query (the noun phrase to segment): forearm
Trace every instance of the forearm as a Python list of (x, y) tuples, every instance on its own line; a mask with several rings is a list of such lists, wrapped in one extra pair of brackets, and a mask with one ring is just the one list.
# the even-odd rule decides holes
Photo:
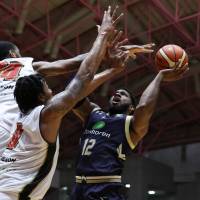
[(85, 75), (89, 76), (91, 80), (93, 79), (94, 75), (98, 69), (101, 62), (105, 55), (107, 44), (108, 34), (106, 33), (104, 34), (99, 34), (93, 45), (93, 46), (83, 62), (82, 61), (82, 66), (79, 70), (77, 74), (79, 76)]
[(96, 40), (92, 48), (83, 62), (82, 62), (80, 67), (76, 75), (72, 80), (65, 90), (62, 94), (57, 95), (57, 98), (60, 99), (60, 104), (62, 109), (59, 112), (63, 113), (60, 115), (64, 114), (76, 104), (82, 97), (83, 99), (83, 95), (87, 90), (90, 83), (94, 77), (94, 74), (98, 68), (100, 63), (102, 59), (103, 58), (107, 43), (107, 35), (99, 35)]
[(59, 60), (54, 62), (53, 61), (51, 65), (56, 67), (58, 69), (54, 72), (58, 74), (59, 73), (66, 73), (74, 71), (77, 71), (79, 67), (82, 62), (86, 57), (89, 54), (87, 53), (83, 54), (82, 54), (72, 58), (64, 60)]
[(155, 78), (149, 85), (145, 90), (142, 95), (140, 99), (139, 103), (137, 107), (146, 107), (144, 108), (148, 110), (148, 115), (150, 115), (151, 116), (154, 110), (155, 104), (156, 104), (160, 89), (160, 85), (163, 78), (163, 74), (162, 73), (158, 73), (158, 74)]
[(89, 84), (88, 88), (84, 94), (84, 97), (88, 96), (91, 93), (101, 85), (107, 81), (111, 79), (118, 74), (123, 71), (123, 70), (122, 66), (119, 70), (119, 68), (113, 68), (107, 69), (102, 72), (95, 75), (94, 78)]
[(155, 107), (158, 97), (160, 89), (160, 85), (163, 78), (163, 76), (160, 72), (156, 77), (149, 85), (145, 90), (142, 95), (140, 99), (139, 103), (134, 113), (134, 117), (131, 124), (132, 124), (131, 127), (132, 131), (131, 138), (134, 144), (137, 145), (138, 142), (145, 136), (148, 131), (150, 119), (154, 111)]
[(33, 65), (34, 70), (43, 75), (44, 76), (52, 76), (64, 74), (71, 72), (77, 71), (79, 66), (86, 57), (89, 54), (87, 53), (76, 56), (76, 57), (73, 58), (60, 60), (52, 62), (34, 62)]

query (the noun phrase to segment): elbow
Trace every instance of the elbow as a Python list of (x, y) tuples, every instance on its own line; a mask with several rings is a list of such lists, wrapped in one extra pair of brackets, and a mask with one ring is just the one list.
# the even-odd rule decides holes
[(142, 103), (138, 105), (136, 109), (143, 113), (147, 118), (150, 118), (151, 117), (153, 113), (155, 108), (155, 104), (153, 103)]
[(150, 106), (149, 105), (149, 104), (145, 102), (141, 102), (143, 103), (139, 103), (139, 106), (138, 104), (137, 108), (141, 109), (145, 109)]
[(144, 111), (148, 110), (149, 104), (145, 102), (139, 102), (138, 106), (137, 104), (136, 110), (141, 110), (139, 111), (146, 112)]
[(144, 136), (148, 133), (148, 127), (146, 127), (142, 129), (137, 131), (135, 134), (137, 135), (138, 141), (142, 140)]

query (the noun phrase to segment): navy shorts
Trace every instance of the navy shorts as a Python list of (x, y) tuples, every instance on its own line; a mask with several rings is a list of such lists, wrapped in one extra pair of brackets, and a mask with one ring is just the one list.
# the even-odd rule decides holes
[(73, 188), (71, 196), (71, 200), (126, 200), (125, 187), (120, 183), (107, 183), (89, 184), (84, 184), (76, 183)]

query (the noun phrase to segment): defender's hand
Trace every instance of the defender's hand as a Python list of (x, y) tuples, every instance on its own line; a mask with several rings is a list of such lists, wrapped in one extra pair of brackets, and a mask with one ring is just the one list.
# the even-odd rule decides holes
[(109, 5), (108, 10), (104, 11), (104, 14), (101, 26), (97, 26), (98, 28), (99, 35), (100, 34), (112, 33), (114, 30), (116, 25), (119, 21), (123, 15), (123, 13), (122, 13), (118, 16), (117, 17), (116, 11), (118, 7), (115, 8), (112, 15), (111, 14), (111, 5), (110, 7)]
[(134, 54), (143, 53), (151, 53), (155, 50), (151, 49), (156, 45), (153, 43), (149, 43), (151, 44), (139, 45), (128, 45), (120, 46), (120, 47), (122, 50), (130, 52), (127, 54), (131, 57), (135, 58), (137, 56)]
[(124, 67), (125, 64), (128, 59), (128, 51), (124, 51), (118, 47), (125, 44), (129, 40), (125, 39), (121, 40), (123, 33), (124, 32), (115, 30), (115, 34), (111, 41), (109, 42), (106, 54), (105, 60), (107, 64), (111, 67), (115, 68)]

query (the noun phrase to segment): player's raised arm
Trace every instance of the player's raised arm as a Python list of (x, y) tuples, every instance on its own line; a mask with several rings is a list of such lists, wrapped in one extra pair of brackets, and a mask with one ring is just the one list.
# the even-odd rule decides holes
[(80, 66), (81, 62), (85, 59), (88, 53), (85, 53), (69, 59), (65, 59), (52, 62), (48, 62), (44, 61), (33, 62), (33, 67), (35, 71), (44, 76), (53, 76), (67, 73), (77, 71), (79, 66)]
[[(84, 95), (87, 96), (91, 93), (97, 88), (105, 82), (111, 79), (121, 72), (123, 72), (124, 71), (126, 62), (128, 58), (128, 55), (126, 51), (122, 51), (120, 47), (119, 49), (119, 44), (124, 44), (127, 42), (126, 39), (121, 41), (120, 39), (122, 35), (122, 31), (117, 31), (116, 34), (113, 39), (110, 43), (109, 47), (107, 48), (106, 57), (107, 63), (104, 64), (107, 64), (110, 68), (105, 70), (95, 75), (93, 80), (90, 83), (87, 90), (85, 91)], [(90, 113), (97, 105), (93, 103), (90, 102), (89, 99), (84, 99), (77, 103), (77, 105), (73, 108), (73, 112), (82, 120), (83, 124), (87, 119), (90, 114)]]
[(116, 22), (112, 20), (111, 13), (111, 9), (110, 5), (108, 9), (109, 10), (105, 11), (101, 27), (97, 38), (94, 43), (92, 48), (82, 63), (75, 77), (74, 78), (64, 91), (54, 96), (48, 103), (42, 111), (41, 118), (41, 131), (44, 138), (49, 142), (53, 142), (56, 140), (57, 134), (62, 117), (84, 96), (84, 93), (87, 89), (90, 82), (93, 78), (95, 73), (99, 66), (105, 54), (108, 39), (112, 34), (114, 29), (114, 25)]
[(147, 132), (149, 127), (150, 119), (155, 109), (155, 107), (159, 93), (160, 89), (161, 82), (164, 81), (174, 81), (181, 78), (184, 73), (188, 70), (187, 65), (184, 68), (176, 70), (177, 69), (165, 69), (160, 71), (155, 78), (148, 86), (143, 93), (137, 106), (134, 112), (134, 117), (132, 118), (131, 127), (131, 139), (134, 145), (138, 145), (137, 144), (144, 136)]

